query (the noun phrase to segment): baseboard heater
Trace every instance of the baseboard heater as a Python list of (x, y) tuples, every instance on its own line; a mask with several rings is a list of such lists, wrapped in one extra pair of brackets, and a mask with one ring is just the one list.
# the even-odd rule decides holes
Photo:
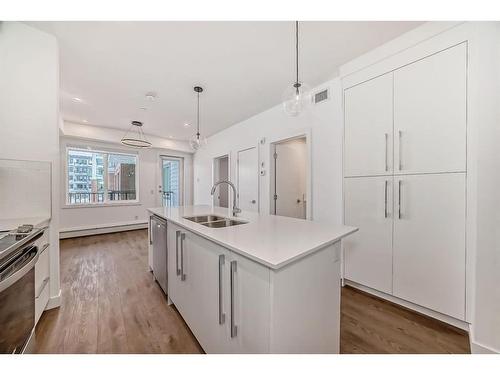
[(59, 234), (60, 239), (88, 236), (100, 234), (113, 233), (140, 229), (144, 229), (148, 227), (148, 221), (142, 222), (127, 223), (117, 224), (113, 224), (105, 225), (97, 227), (73, 228), (60, 230)]

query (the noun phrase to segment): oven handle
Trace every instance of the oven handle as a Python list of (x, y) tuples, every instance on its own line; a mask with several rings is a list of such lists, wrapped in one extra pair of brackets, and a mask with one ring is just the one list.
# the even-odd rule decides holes
[(0, 282), (0, 293), (2, 292), (19, 280), (23, 277), (33, 268), (37, 261), (39, 256), (39, 252), (37, 247), (33, 246), (36, 250), (36, 255), (26, 264), (20, 269), (15, 272), (5, 279)]

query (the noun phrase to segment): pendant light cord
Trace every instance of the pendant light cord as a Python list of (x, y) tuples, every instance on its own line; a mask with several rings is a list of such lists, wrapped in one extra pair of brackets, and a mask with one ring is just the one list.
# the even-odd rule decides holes
[(200, 94), (201, 93), (197, 92), (197, 139), (201, 138), (200, 137), (200, 131), (199, 133), (200, 127), (199, 121), (200, 117), (200, 109), (199, 111), (200, 105)]
[(296, 31), (296, 84), (300, 83), (299, 82), (299, 41), (298, 21), (295, 21)]

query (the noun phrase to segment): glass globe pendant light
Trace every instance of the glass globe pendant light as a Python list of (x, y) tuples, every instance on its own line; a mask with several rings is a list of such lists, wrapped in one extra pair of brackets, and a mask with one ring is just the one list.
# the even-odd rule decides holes
[(203, 92), (203, 88), (199, 86), (194, 86), (194, 90), (197, 94), (197, 133), (190, 139), (189, 144), (190, 142), (190, 147), (195, 151), (199, 149), (207, 144), (207, 142), (206, 138), (200, 138), (200, 93)]
[(286, 89), (283, 95), (283, 104), (285, 113), (291, 116), (297, 116), (306, 109), (311, 102), (310, 89), (308, 85), (304, 83), (299, 81), (299, 26), (298, 21), (295, 21), (295, 25), (296, 51), (296, 79), (293, 85)]

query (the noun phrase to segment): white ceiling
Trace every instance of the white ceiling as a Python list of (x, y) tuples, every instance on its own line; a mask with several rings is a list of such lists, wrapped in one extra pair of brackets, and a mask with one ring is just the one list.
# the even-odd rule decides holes
[[(59, 41), (61, 77), (61, 108), (65, 120), (127, 130), (132, 119), (144, 121), (144, 132), (159, 136), (186, 140), (195, 132), (196, 110), (196, 97), (192, 87), (199, 83), (205, 90), (201, 97), (201, 133), (208, 136), (267, 109), (281, 102), (284, 89), (294, 81), (294, 22), (32, 22), (28, 24), (55, 35)], [(420, 22), (316, 22), (301, 22), (300, 46), (301, 79), (312, 87), (334, 77), (339, 66), (421, 24)], [(146, 101), (145, 94), (150, 91), (157, 92), (158, 98), (152, 102)], [(72, 97), (82, 98), (82, 103), (73, 102)], [(186, 122), (192, 124), (191, 128), (183, 127)]]

